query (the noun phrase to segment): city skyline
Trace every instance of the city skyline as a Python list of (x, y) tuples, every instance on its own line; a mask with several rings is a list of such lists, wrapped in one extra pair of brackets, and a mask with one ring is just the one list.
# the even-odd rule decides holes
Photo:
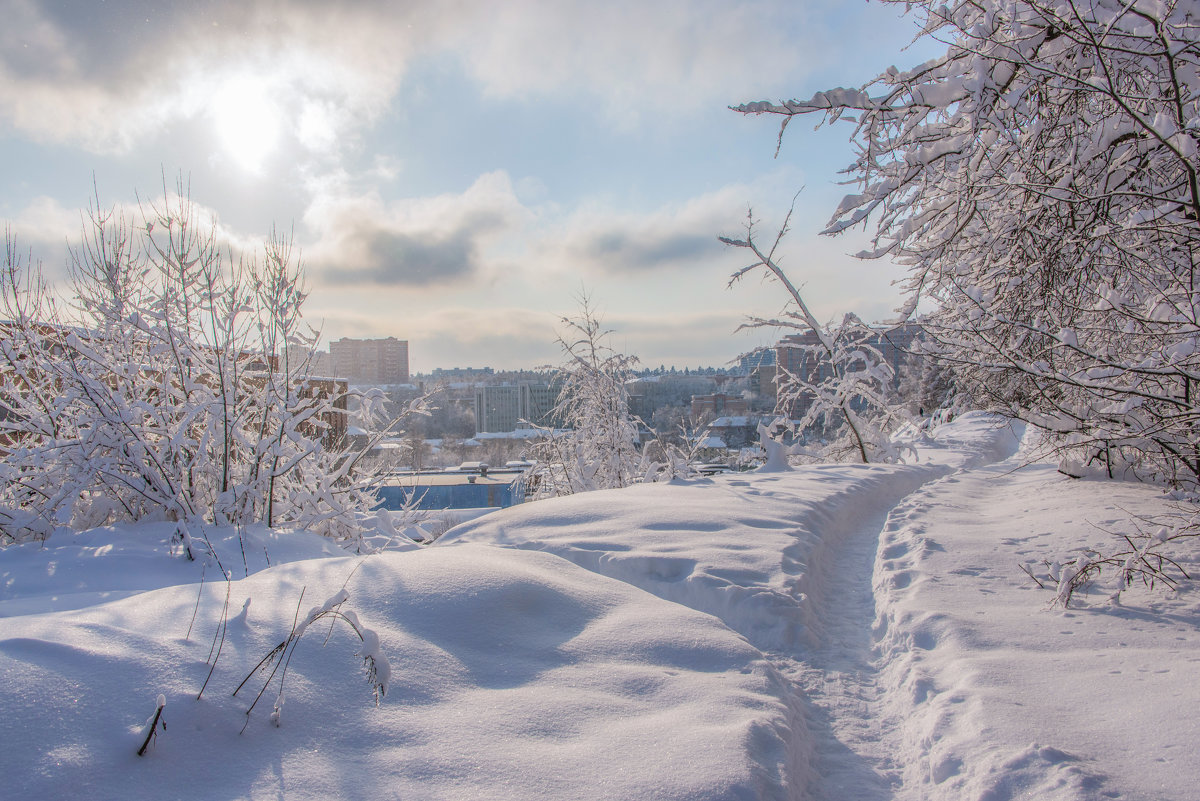
[[(853, 158), (846, 125), (815, 133), (803, 125), (791, 131), (775, 159), (777, 120), (739, 116), (726, 107), (743, 101), (805, 97), (830, 86), (863, 84), (890, 63), (910, 64), (931, 56), (928, 44), (902, 53), (917, 28), (892, 5), (782, 2), (510, 3), (499, 17), (487, 3), (425, 4), (260, 2), (189, 5), (121, 1), (56, 3), (16, 0), (0, 43), (0, 153), (0, 220), (56, 279), (94, 191), (102, 206), (151, 204), (182, 175), (200, 209), (231, 248), (248, 248), (275, 227), (293, 235), (307, 269), (306, 319), (321, 330), (323, 347), (341, 338), (398, 338), (411, 342), (413, 373), (469, 362), (510, 369), (557, 363), (555, 322), (574, 313), (578, 294), (590, 293), (617, 348), (651, 364), (716, 364), (778, 339), (778, 331), (733, 333), (746, 315), (775, 316), (784, 298), (770, 285), (725, 286), (744, 256), (717, 243), (718, 234), (738, 234), (749, 206), (771, 231), (802, 187), (782, 261), (822, 319), (853, 310), (869, 320), (887, 317), (896, 304), (894, 265), (854, 261), (862, 240), (815, 236), (847, 188), (837, 185), (838, 170)], [(855, 42), (871, 42), (871, 57), (862, 59)]]

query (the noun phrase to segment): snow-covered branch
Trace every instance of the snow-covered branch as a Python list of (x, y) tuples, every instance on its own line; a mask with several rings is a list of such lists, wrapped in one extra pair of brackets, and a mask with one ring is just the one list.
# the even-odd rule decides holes
[[(750, 318), (746, 327), (768, 327), (798, 330), (802, 333), (784, 340), (779, 349), (800, 351), (798, 371), (789, 370), (786, 364), (778, 364), (778, 412), (786, 417), (788, 433), (811, 431), (827, 443), (820, 453), (821, 458), (840, 458), (844, 439), (860, 462), (893, 461), (899, 458), (886, 433), (898, 420), (899, 412), (884, 395), (895, 375), (871, 340), (875, 333), (854, 314), (846, 314), (839, 327), (826, 326), (819, 323), (796, 286), (780, 266), (775, 255), (789, 228), (791, 209), (768, 249), (760, 248), (755, 238), (756, 219), (748, 212), (744, 238), (718, 237), (727, 246), (750, 251), (756, 261), (732, 273), (730, 284), (759, 269), (783, 287), (789, 300), (782, 316), (774, 319)], [(796, 424), (790, 418), (798, 413), (802, 417)]]

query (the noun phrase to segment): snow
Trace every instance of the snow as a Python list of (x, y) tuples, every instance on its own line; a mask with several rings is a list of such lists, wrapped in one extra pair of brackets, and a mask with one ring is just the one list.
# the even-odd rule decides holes
[(1126, 524), (1122, 508), (1146, 509), (1158, 505), (1153, 488), (1118, 482), (1071, 481), (1043, 463), (1009, 474), (1019, 460), (1001, 462), (935, 483), (894, 510), (883, 533), (875, 578), (885, 685), (893, 689), (888, 703), (906, 741), (933, 744), (915, 753), (901, 768), (905, 785), (926, 785), (928, 796), (1064, 798), (1112, 797), (1158, 799), (1195, 797), (1199, 772), (1193, 746), (1200, 727), (1193, 713), (1198, 694), (1191, 686), (1200, 657), (1200, 607), (1195, 596), (1146, 595), (1121, 607), (1103, 603), (1112, 588), (1098, 585), (1087, 608), (1046, 612), (1047, 593), (1014, 578), (1018, 564), (1063, 556), (1066, 544), (1096, 541), (1098, 528), (1117, 529)]
[[(193, 700), (206, 671), (209, 636), (182, 639), (195, 597), (195, 587), (166, 588), (78, 612), (6, 618), (0, 648), (0, 696), (9, 730), (39, 733), (7, 748), (0, 762), (18, 798), (65, 797), (85, 787), (105, 797), (228, 798), (279, 794), (289, 798), (361, 797), (492, 798), (569, 797), (586, 785), (594, 798), (780, 796), (773, 777), (744, 751), (748, 741), (781, 755), (788, 711), (778, 697), (778, 680), (757, 651), (712, 618), (590, 573), (553, 556), (475, 546), (383, 554), (369, 559), (331, 558), (280, 565), (234, 583), (232, 598), (254, 597), (249, 628), (230, 628), (215, 680), (202, 701)], [(289, 630), (301, 589), (318, 598), (336, 590), (362, 561), (345, 588), (358, 617), (377, 633), (393, 667), (386, 698), (377, 709), (357, 669), (356, 646), (340, 627), (323, 650), (324, 629), (307, 633), (288, 669), (287, 699), (278, 730), (258, 711), (238, 736), (251, 697), (229, 697), (234, 686)], [(136, 735), (156, 690), (166, 695), (166, 727), (146, 760), (135, 757)], [(196, 631), (213, 632), (225, 593), (221, 585), (209, 585)]]
[(540, 439), (548, 436), (548, 431), (544, 429), (519, 428), (509, 432), (477, 432), (473, 438), (477, 441), (492, 439), (515, 439), (519, 440)]
[[(0, 551), (0, 618), (53, 611), (78, 609), (156, 589), (202, 581), (221, 581), (221, 571), (216, 561), (192, 562), (183, 557), (183, 546), (174, 540), (178, 524), (170, 523), (124, 524), (72, 534), (62, 530), (48, 538), (44, 544), (30, 543), (10, 546)], [(213, 547), (220, 565), (235, 576), (256, 572), (274, 563), (345, 555), (346, 551), (325, 537), (301, 531), (278, 531), (259, 526), (239, 530), (232, 528), (192, 531), (192, 538), (197, 547)]]
[[(190, 533), (221, 560), (189, 562), (168, 523), (96, 530), (0, 550), (0, 709), (8, 736), (0, 755), (6, 798), (420, 798), (933, 799), (1179, 799), (1195, 797), (1200, 607), (1194, 590), (1128, 590), (1114, 606), (1106, 577), (1067, 610), (1049, 607), (1054, 591), (1036, 587), (1020, 565), (1062, 560), (1131, 526), (1129, 514), (1159, 515), (1167, 503), (1154, 486), (1095, 479), (1071, 480), (1037, 458), (1019, 427), (972, 413), (928, 431), (909, 430), (918, 458), (900, 466), (821, 465), (576, 494), (501, 510), (461, 524), (432, 546), (356, 557), (304, 532), (214, 530)], [(247, 718), (268, 670), (231, 693), (263, 657), (303, 626), (280, 690), (278, 673)], [(159, 706), (163, 717), (144, 758), (135, 755)], [(371, 665), (387, 693), (377, 700), (363, 669)], [(220, 652), (201, 700), (195, 697)]]

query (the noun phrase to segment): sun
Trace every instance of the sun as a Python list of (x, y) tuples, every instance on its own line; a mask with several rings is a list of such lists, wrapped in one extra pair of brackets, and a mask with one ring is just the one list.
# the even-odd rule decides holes
[(280, 135), (280, 111), (263, 83), (248, 77), (238, 77), (225, 82), (214, 95), (212, 101), (212, 114), (219, 140), (225, 149), (238, 165), (252, 173), (261, 172), (265, 160), (275, 148)]

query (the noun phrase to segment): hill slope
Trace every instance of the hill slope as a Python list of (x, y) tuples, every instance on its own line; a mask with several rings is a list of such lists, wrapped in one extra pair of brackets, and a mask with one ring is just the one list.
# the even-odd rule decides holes
[[(1078, 609), (1054, 611), (1019, 566), (1108, 538), (1098, 527), (1129, 526), (1127, 513), (1160, 514), (1166, 506), (1152, 486), (1068, 479), (1018, 450), (1019, 433), (979, 414), (939, 428), (910, 466), (825, 466), (593, 493), (503, 510), (454, 529), (431, 548), (365, 557), (332, 556), (323, 541), (298, 533), (212, 531), (209, 536), (231, 580), (172, 551), (169, 527), (101, 530), (0, 551), (0, 710), (7, 734), (0, 767), (16, 799), (88, 793), (100, 798), (713, 798), (824, 799), (1189, 798), (1200, 783), (1200, 766), (1192, 756), (1200, 689), (1193, 680), (1200, 657), (1200, 607), (1194, 593), (1129, 593), (1114, 607), (1100, 587)], [(235, 698), (232, 690), (294, 625), (344, 587), (360, 627), (377, 633), (391, 672), (378, 709), (362, 675), (364, 646), (349, 626), (327, 615), (298, 641), (279, 700), (279, 672), (251, 714), (245, 713), (268, 674), (260, 671)], [(162, 693), (167, 724), (146, 758), (135, 757), (142, 725)], [(215, 658), (216, 666), (202, 699), (195, 700)]]

